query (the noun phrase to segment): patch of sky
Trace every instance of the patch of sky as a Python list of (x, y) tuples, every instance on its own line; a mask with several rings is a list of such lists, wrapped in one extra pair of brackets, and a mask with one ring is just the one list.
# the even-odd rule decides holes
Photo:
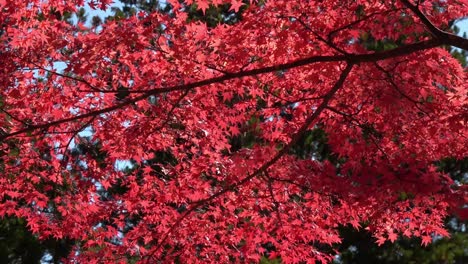
[(468, 19), (466, 18), (465, 18), (461, 20), (454, 24), (460, 28), (459, 36), (460, 34), (462, 37), (464, 33), (468, 34)]
[[(107, 10), (95, 9), (91, 8), (88, 2), (89, 2), (88, 0), (84, 7), (84, 9), (86, 12), (87, 18), (88, 18), (85, 24), (87, 26), (91, 26), (92, 19), (91, 18), (95, 16), (99, 17), (102, 19), (113, 14), (112, 8), (121, 8), (124, 6), (122, 2), (118, 1), (114, 1), (109, 8), (105, 9)], [(75, 17), (75, 22), (76, 20), (76, 15)]]
[(116, 160), (114, 165), (114, 169), (117, 171), (125, 171), (130, 170), (134, 167), (133, 163), (129, 160)]
[(131, 126), (131, 121), (125, 120), (127, 121), (122, 122), (122, 124), (121, 125), (125, 128), (127, 128)]
[[(459, 28), (459, 30), (458, 35), (461, 36), (466, 37), (467, 34), (468, 36), (468, 20), (467, 18), (463, 18), (455, 23), (455, 26)], [(462, 50), (458, 48), (454, 48), (456, 49), (460, 51)]]

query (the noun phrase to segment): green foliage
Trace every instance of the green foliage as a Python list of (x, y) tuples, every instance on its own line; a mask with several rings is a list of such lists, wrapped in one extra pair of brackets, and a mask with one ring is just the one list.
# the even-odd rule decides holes
[(26, 221), (20, 218), (11, 217), (0, 218), (0, 263), (7, 263), (18, 264), (23, 263), (27, 264), (44, 263), (60, 263), (60, 260), (68, 255), (73, 245), (73, 241), (65, 239), (60, 240), (50, 239), (40, 241), (37, 236), (31, 233), (26, 225)]
[[(350, 227), (343, 227), (340, 233), (343, 238), (343, 242), (338, 249), (340, 255), (335, 259), (334, 263), (339, 264), (370, 263), (395, 264), (399, 263), (432, 264), (442, 263), (451, 264), (458, 264), (467, 263), (468, 259), (468, 235), (464, 227), (459, 230), (452, 230), (452, 238), (435, 239), (435, 242), (425, 247), (420, 246), (421, 241), (417, 239), (400, 238), (394, 243), (387, 242), (380, 246), (375, 245), (375, 238), (371, 237), (370, 233), (362, 229), (358, 231)], [(457, 221), (452, 218), (452, 222)], [(465, 222), (459, 226), (464, 226)]]
[[(467, 51), (451, 47), (446, 47), (447, 50), (451, 53), (453, 57), (457, 59), (463, 67), (466, 67), (467, 65), (467, 55), (468, 57)], [(460, 33), (460, 29), (458, 26), (452, 25), (451, 29), (455, 35)], [(467, 34), (465, 33), (461, 36), (463, 36), (463, 38), (467, 38)]]
[(0, 263), (39, 263), (44, 253), (44, 249), (40, 245), (39, 241), (36, 236), (32, 235), (25, 225), (25, 221), (17, 218), (3, 218), (0, 222)]
[(465, 158), (458, 160), (454, 158), (446, 158), (436, 162), (436, 166), (442, 171), (446, 173), (449, 173), (452, 179), (461, 183), (466, 183), (468, 180), (468, 157), (465, 157)]
[(188, 14), (188, 21), (201, 21), (205, 23), (209, 27), (214, 27), (220, 24), (234, 24), (242, 19), (242, 12), (248, 7), (248, 2), (245, 3), (247, 4), (242, 6), (238, 13), (237, 13), (232, 10), (230, 10), (231, 6), (230, 4), (225, 4), (217, 6), (210, 5), (208, 9), (204, 12), (195, 4), (193, 4), (187, 7), (186, 10)]
[(86, 23), (88, 16), (86, 13), (86, 10), (84, 8), (80, 8), (76, 14), (76, 15), (78, 22), (83, 23), (83, 24)]
[(269, 259), (265, 257), (262, 257), (260, 260), (259, 264), (281, 264), (281, 260), (277, 258), (275, 259)]
[(327, 144), (327, 137), (325, 131), (319, 128), (315, 128), (304, 133), (298, 141), (298, 143), (293, 146), (291, 150), (292, 153), (302, 159), (306, 159), (310, 158), (322, 161), (328, 159), (335, 159), (332, 156), (331, 150)]

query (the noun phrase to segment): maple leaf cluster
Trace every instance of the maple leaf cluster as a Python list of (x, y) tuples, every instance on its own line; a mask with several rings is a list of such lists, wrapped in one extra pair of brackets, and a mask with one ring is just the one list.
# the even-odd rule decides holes
[[(359, 229), (364, 222), (379, 244), (396, 240), (399, 235), (420, 237), (425, 245), (436, 235), (448, 235), (443, 226), (444, 217), (454, 211), (466, 216), (467, 188), (436, 169), (433, 163), (445, 157), (462, 158), (467, 155), (467, 75), (459, 63), (443, 47), (449, 45), (468, 50), (468, 41), (447, 31), (449, 21), (468, 15), (468, 1), (437, 0), (429, 1), (285, 1), (166, 1), (173, 6), (171, 13), (140, 13), (125, 19), (107, 21), (96, 29), (60, 20), (61, 15), (78, 10), (84, 1), (37, 1), (0, 1), (1, 76), (0, 107), (1, 200), (0, 216), (16, 216), (26, 219), (29, 228), (41, 238), (68, 238), (78, 242), (69, 260), (93, 263), (117, 263), (133, 257), (144, 263), (179, 261), (220, 263), (259, 260), (261, 256), (280, 257), (286, 263), (331, 261), (333, 256), (322, 248), (341, 242), (337, 227), (348, 224)], [(184, 7), (195, 3), (204, 13), (209, 6), (227, 3), (235, 13), (243, 9), (242, 20), (235, 24), (210, 27), (200, 21), (188, 19)], [(317, 159), (311, 154), (299, 158), (292, 150), (306, 132), (314, 129), (323, 130), (335, 159)], [(234, 147), (233, 140), (250, 133), (255, 139), (253, 144)], [(111, 1), (91, 1), (90, 6), (105, 9)], [(383, 50), (369, 49), (369, 39), (384, 44)], [(127, 171), (119, 168), (124, 161), (134, 164)]]

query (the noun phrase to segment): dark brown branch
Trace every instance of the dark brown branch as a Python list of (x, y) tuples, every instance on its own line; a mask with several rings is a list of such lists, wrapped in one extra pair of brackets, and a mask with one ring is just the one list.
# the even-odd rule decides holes
[(16, 117), (7, 111), (2, 108), (0, 108), (0, 111), (4, 113), (10, 117), (12, 119), (22, 124), (27, 127), (29, 126), (29, 124), (22, 120)]
[(53, 75), (55, 75), (82, 83), (89, 87), (92, 91), (93, 92), (105, 92), (105, 91), (98, 88), (92, 85), (92, 84), (85, 80), (77, 77), (71, 76), (54, 71), (50, 70), (35, 64), (36, 63), (33, 63), (38, 69), (43, 70)]
[(319, 62), (334, 62), (345, 61), (357, 64), (359, 63), (372, 62), (403, 56), (419, 51), (430, 49), (442, 45), (449, 45), (468, 50), (468, 40), (449, 33), (444, 33), (444, 38), (427, 40), (399, 47), (392, 50), (382, 52), (363, 54), (335, 55), (336, 56), (314, 56), (287, 63), (233, 73), (220, 76), (187, 84), (166, 87), (149, 90), (143, 94), (116, 105), (72, 117), (49, 122), (41, 124), (32, 125), (27, 128), (23, 129), (7, 134), (0, 136), (0, 141), (10, 137), (31, 131), (37, 129), (46, 129), (53, 126), (94, 116), (120, 109), (141, 100), (143, 100), (150, 96), (168, 92), (190, 90), (199, 87), (245, 77), (268, 73), (295, 68)]
[(419, 9), (418, 7), (412, 4), (407, 0), (401, 0), (401, 2), (415, 14), (423, 23), (429, 30), (432, 35), (437, 38), (443, 38), (445, 33), (445, 32), (436, 27)]
[(393, 12), (399, 11), (401, 9), (395, 9), (393, 10), (388, 10), (381, 12), (376, 12), (372, 13), (352, 22), (341, 27), (333, 30), (329, 32), (328, 37), (327, 36), (328, 41), (332, 42), (334, 37), (338, 32), (348, 29), (352, 28), (352, 27), (361, 23), (371, 18), (376, 15), (384, 15)]
[(275, 233), (282, 223), (282, 219), (280, 211), (280, 204), (276, 199), (274, 196), (274, 193), (272, 185), (272, 179), (266, 170), (265, 172), (265, 177), (267, 182), (269, 194), (270, 194), (274, 206), (273, 208), (276, 214), (277, 222), (275, 227), (273, 231), (272, 229), (272, 233)]
[[(352, 124), (353, 120), (355, 122), (354, 124), (360, 128), (363, 129), (365, 129), (362, 123), (355, 117), (353, 116), (356, 114), (352, 114), (346, 113), (332, 107), (328, 106), (327, 109), (333, 112), (342, 116), (343, 116), (343, 118), (348, 120), (352, 122), (349, 122)], [(387, 161), (390, 162), (389, 156), (385, 151), (379, 144), (373, 134), (371, 133), (369, 136), (372, 142), (375, 146), (384, 156)]]
[(464, 50), (468, 50), (468, 40), (448, 32), (442, 30), (437, 27), (428, 19), (426, 15), (422, 13), (420, 9), (416, 6), (412, 4), (407, 0), (401, 0), (401, 2), (415, 14), (428, 29), (430, 33), (440, 40), (442, 44), (453, 46)]
[(312, 33), (316, 38), (330, 47), (336, 51), (342, 54), (346, 54), (348, 53), (336, 46), (330, 38), (326, 39), (320, 35), (320, 34), (315, 31), (308, 25), (302, 20), (300, 18), (293, 16), (286, 16), (288, 17), (282, 16), (278, 16), (281, 18), (293, 19), (298, 22), (306, 29)]
[(96, 117), (95, 116), (93, 117), (79, 128), (77, 130), (73, 131), (73, 133), (69, 140), (68, 141), (65, 147), (63, 155), (63, 161), (62, 159), (63, 164), (66, 164), (67, 160), (67, 152), (70, 145), (73, 139), (82, 131), (87, 127), (94, 121)]
[(166, 117), (163, 122), (163, 123), (156, 127), (151, 133), (151, 134), (156, 132), (164, 128), (169, 122), (171, 117), (176, 109), (182, 101), (188, 94), (190, 90), (185, 90), (179, 97), (173, 105), (172, 105), (171, 109), (167, 112)]
[[(240, 78), (262, 74), (269, 73), (291, 69), (319, 62), (334, 62), (347, 61), (354, 64), (368, 62), (373, 62), (406, 55), (416, 52), (436, 47), (443, 44), (453, 45), (457, 43), (444, 43), (437, 39), (432, 40), (428, 40), (396, 48), (392, 50), (382, 52), (365, 54), (349, 55), (321, 56), (314, 56), (290, 62), (251, 70), (241, 71), (191, 83), (160, 88), (149, 90), (143, 94), (120, 103), (109, 107), (75, 116), (40, 124), (32, 125), (26, 128), (7, 134), (0, 136), (0, 141), (13, 136), (32, 131), (36, 129), (46, 129), (50, 127), (102, 114), (114, 111), (120, 109), (151, 96), (174, 91), (180, 91), (191, 90), (195, 88)], [(468, 51), (468, 40), (464, 40), (464, 44)]]

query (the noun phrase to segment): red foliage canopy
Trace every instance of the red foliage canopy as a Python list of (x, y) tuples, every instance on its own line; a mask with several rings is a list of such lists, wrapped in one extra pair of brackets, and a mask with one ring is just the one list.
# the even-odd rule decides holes
[[(233, 11), (248, 7), (239, 23), (209, 28), (201, 22), (189, 21), (181, 3), (175, 0), (167, 1), (174, 6), (172, 14), (144, 13), (119, 21), (108, 21), (99, 29), (69, 24), (60, 19), (61, 14), (75, 11), (84, 1), (4, 1), (0, 2), (1, 47), (0, 136), (1, 143), (0, 216), (13, 215), (27, 219), (30, 229), (42, 237), (71, 238), (77, 241), (77, 249), (69, 258), (89, 262), (119, 262), (132, 255), (143, 262), (182, 260), (192, 263), (203, 262), (255, 261), (266, 252), (271, 256), (280, 256), (286, 264), (301, 261), (328, 261), (332, 258), (322, 250), (324, 246), (340, 242), (337, 226), (351, 224), (358, 229), (363, 222), (379, 243), (396, 239), (398, 235), (421, 237), (426, 244), (432, 235), (447, 235), (442, 220), (452, 210), (460, 212), (466, 202), (466, 189), (435, 169), (433, 162), (445, 157), (459, 158), (467, 155), (467, 75), (459, 64), (442, 46), (449, 45), (468, 50), (468, 41), (445, 31), (449, 21), (468, 15), (468, 0), (396, 1), (365, 0), (289, 1), (248, 1), (189, 0), (205, 10), (209, 5), (231, 2)], [(341, 162), (297, 158), (290, 150), (305, 132), (318, 126), (326, 132), (329, 146)], [(249, 129), (252, 118), (257, 118), (254, 146), (233, 150), (230, 139)], [(381, 51), (370, 51), (361, 40), (366, 36), (378, 41), (400, 40), (398, 44)], [(72, 146), (97, 144), (107, 158), (100, 161), (92, 151), (75, 157)], [(147, 162), (161, 152), (170, 153), (175, 161), (152, 166)], [(130, 159), (136, 162), (138, 168), (128, 172), (119, 171), (115, 162)], [(117, 185), (127, 190), (110, 196), (104, 190)], [(90, 5), (104, 9), (112, 2), (92, 0)], [(126, 98), (115, 97), (126, 86)], [(91, 129), (90, 138), (78, 132)], [(67, 65), (60, 71), (57, 65)], [(288, 118), (281, 117), (286, 110)]]

